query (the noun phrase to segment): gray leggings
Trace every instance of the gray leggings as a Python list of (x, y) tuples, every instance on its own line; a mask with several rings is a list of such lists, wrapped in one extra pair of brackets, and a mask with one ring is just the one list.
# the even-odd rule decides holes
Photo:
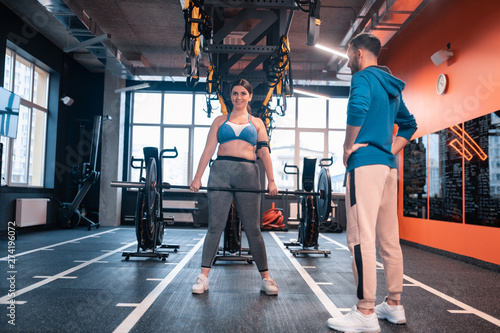
[[(218, 191), (208, 191), (208, 198), (209, 212), (208, 231), (204, 243), (202, 258), (202, 267), (209, 268), (212, 266), (219, 246), (221, 235), (226, 225), (231, 204), (234, 198), (235, 204), (245, 233), (247, 237), (252, 256), (260, 273), (268, 270), (266, 253), (264, 241), (260, 229), (260, 213), (261, 193)], [(208, 183), (208, 187), (220, 187), (243, 188), (260, 189), (259, 167), (255, 164), (245, 160), (239, 161), (217, 159), (212, 165), (210, 172)]]

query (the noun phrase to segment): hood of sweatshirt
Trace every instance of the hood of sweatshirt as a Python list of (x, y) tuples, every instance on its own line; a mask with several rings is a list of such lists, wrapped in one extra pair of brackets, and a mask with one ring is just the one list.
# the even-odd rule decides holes
[(400, 96), (405, 87), (405, 82), (393, 76), (390, 71), (388, 67), (382, 66), (370, 66), (359, 72), (368, 75), (373, 75), (380, 82), (382, 86), (387, 92), (390, 97), (394, 98)]

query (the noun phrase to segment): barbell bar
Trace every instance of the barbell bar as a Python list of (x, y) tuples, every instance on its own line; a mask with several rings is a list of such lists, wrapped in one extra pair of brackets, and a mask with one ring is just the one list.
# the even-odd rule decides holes
[[(268, 193), (268, 190), (241, 188), (212, 187), (200, 187), (200, 190), (215, 191), (243, 192), (258, 193)], [(126, 188), (137, 188), (142, 189), (145, 187), (145, 183), (141, 182), (134, 182), (114, 181), (110, 182), (111, 187)], [(307, 195), (318, 196), (323, 199), (325, 195), (323, 189), (318, 192), (292, 191), (284, 190), (286, 191), (278, 191), (279, 194), (298, 195)], [(156, 185), (157, 188), (166, 189), (185, 189), (189, 190), (191, 186), (183, 185), (174, 185), (165, 182), (160, 185)]]

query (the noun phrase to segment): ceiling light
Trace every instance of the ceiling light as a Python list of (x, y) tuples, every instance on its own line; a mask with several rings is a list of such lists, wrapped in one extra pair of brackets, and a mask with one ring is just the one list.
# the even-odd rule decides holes
[(118, 93), (124, 92), (137, 90), (141, 89), (148, 88), (150, 87), (150, 83), (144, 83), (142, 84), (136, 85), (123, 88), (117, 89), (113, 92)]
[(293, 92), (296, 93), (303, 94), (301, 95), (306, 95), (311, 97), (320, 98), (328, 98), (332, 97), (325, 94), (317, 93), (316, 93), (300, 89), (294, 88), (293, 87)]
[(317, 44), (314, 46), (322, 50), (329, 52), (338, 56), (343, 57), (347, 59), (348, 58), (345, 52), (340, 51), (329, 48), (320, 44)]

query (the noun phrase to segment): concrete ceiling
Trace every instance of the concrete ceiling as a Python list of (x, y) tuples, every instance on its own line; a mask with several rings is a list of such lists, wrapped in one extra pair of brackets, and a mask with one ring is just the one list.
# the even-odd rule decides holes
[[(91, 71), (101, 72), (107, 69), (119, 76), (134, 80), (182, 80), (182, 72), (187, 59), (180, 45), (185, 31), (185, 22), (182, 8), (185, 0), (0, 0), (4, 4)], [(430, 0), (322, 0), (320, 11), (321, 22), (318, 43), (330, 47), (345, 51), (346, 42), (355, 34), (362, 31), (369, 31), (377, 34), (385, 44), (417, 15)], [(296, 8), (287, 10), (294, 15), (289, 29), (290, 55), (294, 83), (325, 85), (349, 85), (349, 78), (339, 79), (338, 74), (345, 70), (345, 60), (306, 44), (308, 33), (308, 14)], [(205, 0), (204, 4), (224, 4), (215, 8), (227, 20), (239, 12), (243, 3), (250, 3), (259, 10), (270, 10), (265, 3), (290, 2), (293, 6), (294, 0)], [(233, 30), (243, 34), (255, 27), (255, 20), (247, 20)], [(200, 68), (200, 77), (204, 77), (209, 63), (207, 54), (201, 51)], [(87, 45), (81, 45), (89, 40), (96, 43)]]

